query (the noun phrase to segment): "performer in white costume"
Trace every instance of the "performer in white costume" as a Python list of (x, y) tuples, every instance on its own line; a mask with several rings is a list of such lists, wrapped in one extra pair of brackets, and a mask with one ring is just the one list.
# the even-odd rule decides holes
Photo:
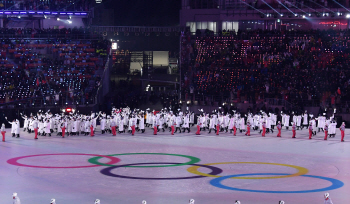
[(18, 193), (13, 193), (13, 204), (21, 204), (20, 199), (17, 194)]

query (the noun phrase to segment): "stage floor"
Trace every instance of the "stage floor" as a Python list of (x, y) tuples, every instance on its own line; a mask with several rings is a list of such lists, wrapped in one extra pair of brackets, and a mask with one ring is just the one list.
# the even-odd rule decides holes
[[(229, 133), (222, 133), (218, 136), (202, 132), (198, 137), (193, 126), (190, 133), (178, 133), (173, 136), (167, 131), (153, 135), (153, 130), (148, 128), (144, 134), (137, 132), (134, 137), (127, 133), (119, 134), (114, 137), (110, 134), (101, 134), (99, 130), (94, 137), (86, 136), (71, 136), (64, 138), (58, 137), (55, 132), (52, 137), (39, 136), (39, 140), (34, 140), (34, 135), (21, 132), (21, 138), (12, 138), (7, 128), (6, 142), (0, 142), (0, 203), (12, 203), (12, 192), (17, 192), (23, 204), (40, 204), (49, 203), (51, 198), (55, 198), (58, 204), (93, 204), (96, 198), (100, 199), (102, 204), (141, 204), (142, 200), (146, 200), (148, 204), (187, 204), (192, 197), (196, 204), (232, 204), (236, 200), (240, 200), (242, 204), (277, 204), (279, 200), (283, 200), (288, 204), (312, 204), (323, 203), (323, 194), (328, 191), (334, 203), (350, 203), (350, 137), (345, 135), (345, 142), (340, 142), (340, 133), (338, 129), (336, 137), (323, 141), (324, 133), (320, 132), (309, 141), (307, 129), (297, 131), (297, 138), (292, 140), (292, 130), (282, 130), (282, 138), (276, 138), (276, 131), (263, 137), (255, 130), (250, 137), (238, 132), (236, 137)], [(115, 155), (121, 155), (101, 158), (94, 158), (99, 155)], [(118, 167), (112, 168), (116, 165), (130, 165)], [(197, 165), (210, 164), (209, 167)], [(102, 166), (109, 162), (109, 166)]]

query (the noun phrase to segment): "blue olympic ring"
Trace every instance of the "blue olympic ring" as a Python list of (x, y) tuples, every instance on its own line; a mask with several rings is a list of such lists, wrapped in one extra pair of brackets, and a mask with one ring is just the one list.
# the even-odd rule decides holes
[(309, 175), (299, 175), (306, 177), (317, 178), (329, 181), (333, 184), (332, 185), (328, 187), (324, 188), (311, 190), (297, 191), (275, 191), (255, 190), (243, 189), (226, 186), (220, 183), (224, 180), (227, 179), (234, 177), (252, 176), (259, 175), (287, 175), (289, 174), (269, 173), (258, 173), (256, 174), (248, 174), (230, 175), (217, 178), (214, 179), (210, 181), (210, 184), (216, 187), (229, 190), (242, 191), (248, 192), (269, 193), (308, 193), (333, 190), (340, 188), (345, 184), (339, 180), (331, 178), (319, 176)]

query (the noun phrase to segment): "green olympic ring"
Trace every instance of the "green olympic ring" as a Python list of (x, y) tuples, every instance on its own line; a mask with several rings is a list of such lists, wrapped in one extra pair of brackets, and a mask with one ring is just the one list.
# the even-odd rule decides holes
[[(123, 166), (123, 167), (142, 168), (161, 167), (168, 167), (181, 166), (193, 164), (197, 163), (201, 160), (199, 158), (191, 156), (185, 155), (176, 154), (158, 153), (126, 153), (122, 154), (117, 154), (107, 155), (110, 156), (129, 155), (165, 155), (176, 156), (188, 158), (191, 160), (189, 162), (177, 164), (170, 165), (166, 165), (148, 166)], [(105, 164), (97, 161), (103, 157), (94, 157), (90, 159), (87, 161), (93, 164), (104, 166), (115, 166), (117, 165)]]

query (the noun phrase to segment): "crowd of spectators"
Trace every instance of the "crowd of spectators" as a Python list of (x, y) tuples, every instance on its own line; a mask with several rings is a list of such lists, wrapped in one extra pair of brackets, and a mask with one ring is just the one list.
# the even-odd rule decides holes
[(87, 0), (0, 0), (0, 10), (21, 10), (42, 11), (87, 11), (89, 10), (91, 1)]
[[(284, 5), (290, 8), (296, 8), (294, 7), (303, 8), (310, 8), (314, 9), (327, 7), (328, 8), (341, 8), (343, 7), (331, 0), (301, 0), (303, 1), (295, 0), (287, 0), (289, 1), (284, 0), (286, 1), (281, 1)], [(284, 8), (281, 4), (274, 0), (271, 4), (270, 2), (269, 6), (264, 3), (262, 3), (259, 5), (257, 0), (249, 0), (249, 4), (255, 8), (262, 9), (270, 9), (270, 5), (272, 8), (279, 9), (284, 9)], [(346, 5), (346, 1), (344, 0), (338, 0), (339, 4)], [(252, 9), (251, 7), (248, 9)]]
[(267, 3), (262, 2), (264, 1), (252, 0), (247, 0), (243, 1), (239, 0), (221, 1), (215, 0), (189, 0), (189, 7), (192, 9), (245, 9), (252, 10), (256, 9), (267, 10), (271, 10), (271, 7), (275, 9), (285, 9), (284, 5), (285, 6), (291, 9), (301, 8), (302, 9), (310, 8), (315, 9), (327, 7), (328, 8), (341, 8), (343, 7), (340, 5), (347, 6), (348, 1), (344, 0), (337, 0), (338, 4), (334, 1), (330, 0), (292, 0), (270, 1), (266, 1)]
[[(81, 28), (71, 28), (53, 29), (49, 28), (45, 29), (44, 28), (40, 29), (24, 28), (0, 28), (0, 36), (2, 39), (11, 38), (34, 38), (32, 39), (39, 38), (61, 38), (61, 40), (70, 39), (89, 39), (93, 37), (91, 31), (87, 28), (79, 27)], [(94, 37), (96, 38), (99, 36), (95, 35)]]
[(0, 68), (1, 72), (0, 81), (0, 103), (14, 102), (19, 101), (25, 101), (29, 104), (39, 105), (48, 104), (58, 104), (71, 103), (81, 104), (94, 103), (94, 97), (101, 80), (100, 76), (96, 72), (102, 73), (106, 62), (108, 50), (110, 45), (109, 41), (101, 40), (71, 40), (67, 39), (63, 40), (16, 40), (2, 39), (0, 46)]
[(181, 48), (182, 56), (182, 67), (184, 71), (183, 96), (194, 96), (193, 100), (207, 100), (211, 97), (225, 102), (240, 101), (247, 101), (255, 104), (262, 101), (266, 98), (284, 99), (296, 106), (301, 107), (305, 105), (328, 107), (343, 103), (350, 100), (350, 71), (348, 67), (350, 60), (350, 31), (337, 31), (333, 30), (325, 31), (314, 30), (302, 31), (277, 31), (256, 30), (252, 31), (244, 31), (232, 32), (228, 35), (222, 36), (192, 36), (188, 33), (183, 35)]

